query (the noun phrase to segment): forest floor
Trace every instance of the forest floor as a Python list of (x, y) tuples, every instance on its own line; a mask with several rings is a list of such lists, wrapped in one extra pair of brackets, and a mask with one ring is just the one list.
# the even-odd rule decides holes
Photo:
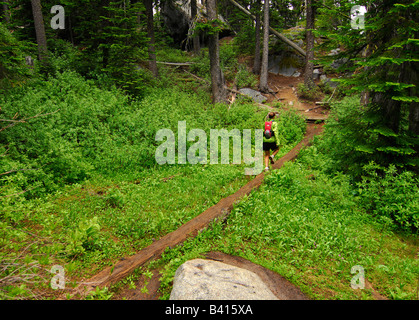
[[(258, 105), (277, 112), (277, 108), (269, 105), (280, 102), (284, 109), (295, 109), (308, 120), (305, 139), (288, 153), (280, 159), (277, 159), (273, 168), (278, 169), (286, 162), (295, 159), (299, 152), (300, 148), (309, 143), (313, 136), (322, 132), (322, 124), (317, 124), (328, 118), (328, 110), (322, 106), (315, 105), (315, 102), (300, 100), (297, 95), (297, 85), (305, 80), (301, 77), (288, 77), (276, 74), (269, 73), (268, 85), (275, 93), (265, 95), (268, 100), (263, 105)], [(294, 300), (299, 299), (308, 299), (298, 288), (281, 276), (259, 265), (253, 263), (245, 259), (217, 252), (208, 252), (205, 258), (221, 260), (224, 263), (243, 268), (254, 272), (264, 279), (274, 294), (280, 297), (285, 295)], [(157, 300), (160, 296), (159, 290), (160, 286), (160, 268), (156, 268), (151, 271), (152, 275), (141, 275), (135, 284), (135, 288), (131, 288), (127, 285), (116, 294), (112, 299), (141, 300)], [(262, 173), (233, 195), (221, 200), (219, 204), (227, 199), (230, 205), (242, 197), (244, 193), (249, 192), (249, 188), (258, 187), (263, 181), (264, 174)], [(202, 228), (202, 223), (198, 220), (203, 214), (189, 222), (191, 223), (187, 233), (195, 233)], [(160, 252), (170, 245), (173, 247), (172, 236), (169, 241), (162, 241), (160, 245), (155, 246), (155, 251), (153, 255)], [(186, 235), (182, 227), (171, 233), (173, 234), (180, 233), (180, 238)], [(140, 251), (137, 255), (138, 259), (133, 260), (145, 259), (143, 252)], [(374, 296), (378, 299), (384, 299), (377, 292)], [(216, 205), (209, 209), (217, 210)], [(124, 263), (121, 263), (130, 266), (130, 262)], [(151, 254), (144, 251), (146, 256)], [(101, 274), (110, 274), (106, 271)], [(206, 223), (211, 221), (209, 218)]]
[[(177, 229), (156, 240), (146, 247), (130, 256), (121, 257), (114, 265), (107, 267), (88, 279), (83, 279), (79, 286), (62, 295), (59, 299), (82, 299), (92, 289), (100, 296), (102, 287), (111, 288), (112, 293), (108, 298), (115, 300), (150, 300), (167, 299), (167, 291), (171, 286), (161, 276), (168, 272), (164, 260), (165, 249), (171, 248), (176, 256), (176, 248), (182, 247), (187, 240), (194, 239), (199, 232), (209, 226), (212, 221), (217, 220), (223, 223), (235, 203), (263, 184), (265, 172), (249, 180), (238, 191), (220, 200), (200, 214), (182, 225)], [(300, 149), (309, 144), (313, 137), (323, 131), (323, 120), (327, 119), (329, 111), (324, 105), (319, 105), (312, 101), (303, 101), (297, 97), (297, 86), (304, 81), (303, 77), (287, 77), (270, 73), (268, 83), (274, 93), (266, 94), (267, 100), (263, 105), (259, 104), (260, 108), (267, 111), (296, 110), (307, 119), (306, 134), (302, 141), (286, 154), (277, 160), (271, 168), (280, 169), (285, 163), (293, 160), (298, 156)], [(300, 289), (298, 285), (292, 283), (283, 277), (282, 273), (273, 271), (243, 258), (221, 252), (215, 247), (201, 252), (201, 258), (214, 259), (255, 272), (267, 281), (272, 291), (279, 297), (283, 293), (291, 299), (310, 299)], [(365, 286), (370, 294), (370, 298), (378, 300), (387, 299), (374, 288), (375, 285), (379, 290), (377, 282), (371, 283), (365, 278)], [(317, 290), (314, 300), (317, 294), (324, 299), (333, 296), (329, 289), (323, 286)], [(315, 279), (312, 284), (317, 287)], [(324, 99), (320, 97), (318, 101)]]

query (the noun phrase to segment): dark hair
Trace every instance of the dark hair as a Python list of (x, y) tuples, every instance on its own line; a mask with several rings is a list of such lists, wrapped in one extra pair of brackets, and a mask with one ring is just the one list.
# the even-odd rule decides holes
[(274, 112), (270, 112), (268, 115), (269, 118), (272, 119), (275, 117), (275, 113)]

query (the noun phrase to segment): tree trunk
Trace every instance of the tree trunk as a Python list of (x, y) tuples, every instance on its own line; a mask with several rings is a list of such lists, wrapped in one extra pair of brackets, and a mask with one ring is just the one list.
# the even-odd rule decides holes
[(419, 136), (419, 103), (415, 102), (412, 102), (409, 109), (409, 130), (411, 134), (415, 136)]
[[(373, 52), (373, 47), (372, 45), (374, 36), (372, 31), (367, 29), (368, 30), (364, 30), (366, 39), (366, 41), (369, 45), (368, 44), (364, 50), (363, 49), (362, 56), (363, 58), (368, 59), (371, 55)], [(369, 104), (370, 100), (370, 92), (367, 88), (365, 90), (361, 92), (361, 98), (360, 100), (361, 106), (365, 107)], [(373, 11), (371, 9), (371, 5), (370, 5), (368, 6), (367, 7), (367, 12)], [(366, 73), (367, 71), (368, 70), (372, 68), (370, 67), (366, 67), (366, 66), (363, 68)]]
[(264, 11), (263, 28), (263, 47), (262, 58), (261, 71), (259, 89), (263, 92), (269, 92), (268, 81), (268, 65), (269, 43), (269, 0), (264, 0), (264, 6), (263, 13)]
[(46, 36), (44, 23), (42, 11), (42, 7), (40, 1), (41, 0), (31, 0), (33, 14), (36, 34), (36, 36), (38, 47), (38, 56), (40, 61), (44, 60), (46, 59), (48, 54)]
[[(196, 55), (199, 54), (200, 50), (200, 45), (199, 36), (197, 35), (193, 37), (193, 50)], [(191, 16), (192, 20), (195, 20), (197, 15), (197, 0), (191, 0)]]
[(143, 0), (145, 5), (147, 20), (147, 35), (149, 39), (149, 45), (148, 49), (149, 59), (149, 68), (152, 73), (156, 78), (158, 77), (158, 73), (156, 60), (155, 47), (154, 25), (153, 18), (153, 0)]
[[(408, 83), (417, 85), (414, 87), (410, 88), (410, 96), (415, 97), (419, 97), (419, 62), (409, 62), (407, 69), (409, 72), (409, 81)], [(409, 109), (409, 132), (414, 136), (419, 136), (419, 102), (411, 102)], [(412, 56), (419, 56), (419, 47), (416, 45), (409, 45), (408, 49), (413, 52)], [(419, 32), (416, 32), (415, 39), (419, 39)], [(416, 149), (419, 153), (419, 146), (417, 143)]]
[[(274, 34), (279, 39), (283, 42), (290, 46), (292, 48), (299, 54), (305, 57), (307, 52), (297, 45), (297, 44), (290, 40), (285, 36), (280, 33), (276, 30), (271, 27), (269, 27), (270, 32)], [(234, 0), (229, 0), (231, 3), (248, 16), (254, 20), (256, 20), (256, 17), (243, 7)]]
[(72, 17), (70, 14), (68, 18), (68, 22), (69, 34), (70, 40), (73, 46), (75, 46), (74, 39), (74, 34), (72, 28)]
[[(226, 102), (226, 92), (223, 73), (220, 67), (219, 50), (219, 36), (217, 32), (208, 36), (208, 43), (210, 62), (211, 84), (212, 92), (213, 96), (212, 99), (213, 103)], [(216, 0), (207, 0), (206, 3), (208, 19), (211, 21), (217, 19)]]
[[(403, 83), (411, 84), (415, 84), (416, 86), (409, 89), (408, 97), (419, 97), (419, 62), (410, 62), (405, 62), (405, 66), (402, 66), (402, 71), (404, 70), (406, 74), (402, 80)], [(415, 137), (419, 136), (419, 102), (414, 101), (410, 102), (409, 111), (408, 122), (409, 120), (408, 130), (409, 134)], [(412, 54), (412, 56), (418, 56), (419, 50), (418, 46), (414, 45), (408, 45), (405, 49), (406, 51), (410, 51), (417, 54)], [(417, 152), (419, 152), (419, 144), (416, 144), (414, 147)]]
[(3, 10), (3, 17), (6, 24), (10, 23), (10, 12), (8, 6), (8, 4), (9, 0), (3, 0), (3, 6), (2, 4)]
[(307, 0), (306, 3), (306, 51), (305, 72), (304, 84), (308, 89), (314, 88), (315, 84), (313, 78), (313, 69), (314, 65), (312, 60), (314, 59), (314, 36), (312, 30), (315, 26), (315, 8), (313, 8), (313, 0)]
[[(399, 133), (401, 112), (401, 102), (399, 101), (392, 100), (388, 95), (381, 92), (376, 92), (372, 91), (370, 94), (370, 100), (371, 104), (379, 106), (383, 124), (386, 127), (390, 129), (395, 133)], [(386, 140), (394, 142), (393, 136)]]
[(258, 75), (260, 74), (261, 64), (260, 43), (260, 26), (261, 22), (260, 17), (260, 10), (261, 0), (257, 0), (256, 3), (256, 11), (257, 9), (255, 24), (255, 54), (254, 61), (253, 70), (252, 70), (254, 74)]

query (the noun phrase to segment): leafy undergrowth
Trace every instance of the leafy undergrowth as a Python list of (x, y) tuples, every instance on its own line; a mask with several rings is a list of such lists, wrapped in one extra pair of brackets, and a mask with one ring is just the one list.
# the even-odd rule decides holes
[[(303, 159), (293, 163), (288, 163), (268, 176), (261, 188), (237, 204), (225, 223), (216, 223), (193, 239), (188, 240), (181, 246), (166, 251), (158, 264), (163, 266), (161, 291), (163, 299), (168, 299), (175, 270), (185, 261), (198, 257), (208, 251), (221, 251), (228, 254), (237, 255), (277, 272), (302, 289), (312, 299), (376, 299), (376, 292), (390, 299), (416, 299), (419, 270), (417, 251), (418, 242), (417, 235), (398, 232), (388, 220), (375, 217), (367, 213), (348, 176), (341, 174), (331, 176), (311, 167), (307, 158), (314, 156), (309, 151)], [(351, 282), (359, 283), (356, 277), (359, 271), (351, 272), (354, 266), (359, 266), (363, 269), (366, 281), (364, 289), (352, 289)]]
[[(137, 252), (162, 236), (174, 230), (223, 198), (235, 192), (252, 178), (244, 175), (244, 164), (230, 165), (216, 164), (196, 165), (189, 164), (157, 165), (155, 159), (156, 148), (162, 143), (155, 141), (156, 132), (161, 129), (170, 129), (177, 135), (179, 121), (186, 121), (187, 130), (201, 129), (210, 136), (210, 129), (260, 129), (265, 114), (259, 113), (256, 106), (241, 100), (228, 108), (224, 105), (212, 105), (200, 96), (184, 92), (178, 88), (162, 88), (150, 89), (141, 100), (132, 99), (115, 89), (100, 89), (94, 82), (85, 80), (74, 72), (66, 72), (46, 81), (38, 81), (24, 88), (18, 88), (2, 100), (5, 117), (18, 119), (40, 115), (2, 131), (0, 153), (0, 204), (0, 299), (53, 299), (59, 294), (50, 287), (63, 273), (65, 277), (64, 292), (77, 285), (82, 278), (87, 278), (124, 257)], [(281, 121), (287, 143), (283, 150), (289, 149), (304, 136), (304, 120), (291, 112), (284, 112)], [(61, 275), (51, 271), (54, 265), (62, 266)], [(187, 141), (187, 149), (193, 144)]]
[[(215, 166), (175, 166), (147, 171), (130, 181), (120, 179), (98, 178), (65, 188), (44, 200), (28, 203), (21, 221), (14, 225), (2, 223), (1, 227), (2, 239), (2, 250), (3, 284), (2, 288), (3, 298), (43, 298), (55, 294), (50, 287), (53, 276), (49, 271), (54, 264), (63, 265), (67, 290), (76, 285), (78, 280), (92, 275), (121, 258), (135, 253), (162, 236), (170, 232), (241, 187), (248, 180), (239, 166)], [(32, 283), (26, 281), (19, 268), (25, 269), (33, 264), (37, 267), (30, 270)], [(16, 286), (14, 281), (20, 285), (20, 291)], [(10, 280), (6, 283), (8, 275)]]

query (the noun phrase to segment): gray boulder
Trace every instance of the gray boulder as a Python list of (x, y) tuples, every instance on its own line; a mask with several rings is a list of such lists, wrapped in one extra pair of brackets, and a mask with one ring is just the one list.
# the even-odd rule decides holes
[(341, 50), (339, 49), (341, 48), (337, 48), (332, 50), (331, 51), (328, 55), (329, 56), (334, 56), (339, 54)]
[(268, 99), (264, 96), (258, 91), (248, 88), (243, 88), (239, 90), (239, 92), (250, 97), (254, 101), (258, 103), (262, 103), (266, 101)]
[(295, 67), (291, 66), (283, 66), (278, 70), (277, 74), (278, 74), (289, 77), (293, 75), (298, 70)]
[(248, 270), (240, 268), (213, 260), (195, 259), (186, 262), (179, 267), (176, 271), (172, 291), (170, 296), (170, 300), (279, 300), (261, 279), (258, 275)]
[(319, 69), (314, 69), (313, 72), (313, 78), (314, 80), (318, 80), (320, 77), (321, 73)]
[(268, 72), (285, 76), (289, 77), (293, 76), (304, 63), (298, 55), (290, 53), (280, 53), (282, 54), (270, 55), (268, 58)]
[(333, 89), (339, 86), (338, 82), (335, 82), (333, 81), (329, 78), (326, 77), (322, 79), (322, 84), (325, 85), (329, 85), (329, 87)]
[(330, 65), (333, 69), (337, 69), (341, 67), (347, 63), (348, 63), (349, 59), (347, 58), (340, 58), (335, 60), (334, 60), (332, 64)]
[(168, 33), (173, 39), (176, 45), (180, 45), (187, 36), (189, 28), (190, 19), (184, 11), (177, 5), (172, 1), (163, 1), (161, 4), (161, 14), (163, 21)]

